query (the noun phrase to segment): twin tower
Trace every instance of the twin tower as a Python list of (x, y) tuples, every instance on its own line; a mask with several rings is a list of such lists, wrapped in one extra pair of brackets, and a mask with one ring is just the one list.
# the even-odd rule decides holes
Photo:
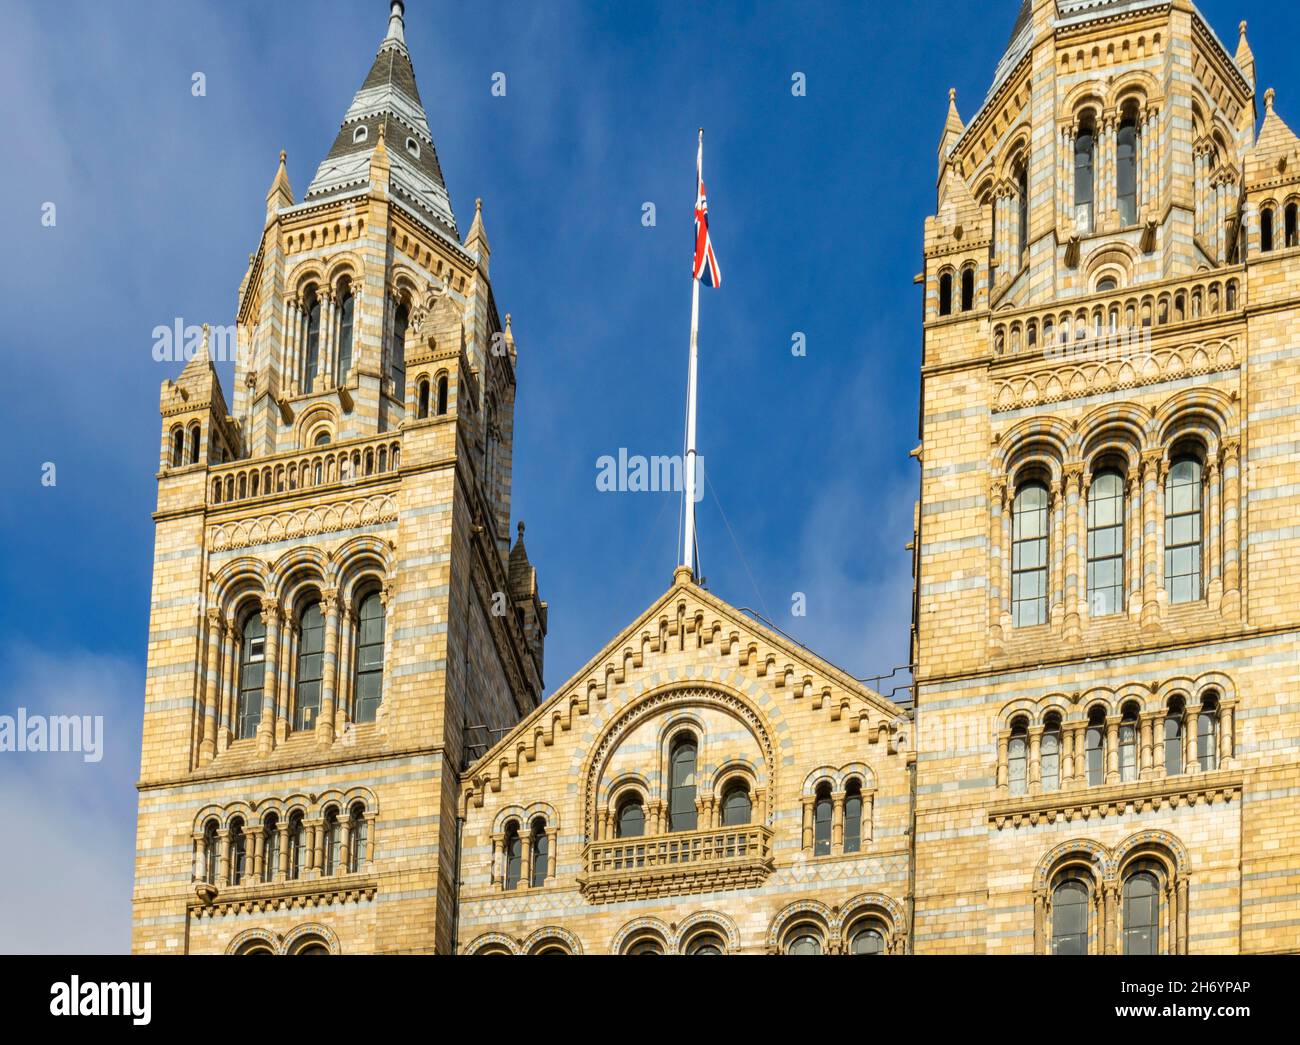
[(239, 953), (1172, 953), (1300, 950), (1300, 710), (1300, 605), (1293, 576), (1300, 559), (1300, 144), (1258, 86), (1244, 24), (1231, 51), (1188, 0), (1025, 0), (987, 96), (967, 123), (952, 98), (939, 149), (936, 216), (926, 220), (919, 497), (914, 540), (913, 700), (899, 705), (697, 586), (689, 571), (548, 697), (541, 678), (548, 611), (510, 510), (517, 343), (493, 296), (481, 209), (462, 240), (419, 96), (396, 0), (376, 59), (300, 202), (281, 163), (267, 196), (265, 229), (239, 289), (235, 390), (229, 407), (205, 347), (164, 387), (132, 942), (136, 952)]

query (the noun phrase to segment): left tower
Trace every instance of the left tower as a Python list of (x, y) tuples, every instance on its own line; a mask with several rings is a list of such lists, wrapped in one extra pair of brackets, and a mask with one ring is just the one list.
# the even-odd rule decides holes
[(496, 305), (489, 277), (490, 252), (480, 206), (461, 240), (404, 39), (404, 4), (394, 0), (380, 50), (301, 202), (295, 201), (282, 155), (267, 198), (263, 233), (239, 288), (234, 389), (228, 407), (207, 342), (161, 392), (162, 428), (133, 904), (133, 949), (139, 952), (254, 953), (450, 951), (454, 935), (460, 774), (471, 759), (539, 703), (547, 614), (521, 536), (510, 546), (510, 501), (517, 346)]

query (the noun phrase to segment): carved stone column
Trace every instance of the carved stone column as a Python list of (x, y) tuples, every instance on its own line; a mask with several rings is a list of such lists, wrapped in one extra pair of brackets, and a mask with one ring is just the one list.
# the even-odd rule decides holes
[(1126, 546), (1125, 551), (1125, 610), (1130, 617), (1140, 615), (1142, 607), (1143, 563), (1143, 489), (1140, 466), (1129, 468), (1126, 478), (1125, 525)]
[(1118, 731), (1121, 720), (1119, 716), (1107, 716), (1105, 723), (1105, 783), (1110, 784), (1119, 783), (1121, 779), (1119, 766)]
[(1190, 704), (1186, 705), (1183, 744), (1184, 742), (1184, 772), (1193, 774), (1199, 772), (1200, 767), (1197, 748), (1200, 708), (1200, 704)]
[(803, 796), (801, 800), (802, 819), (801, 834), (801, 848), (806, 851), (811, 851), (813, 846), (813, 809), (815, 801), (815, 796)]
[(257, 754), (264, 756), (271, 752), (274, 740), (275, 707), (279, 684), (280, 628), (282, 616), (278, 602), (271, 596), (262, 599), (262, 616), (266, 629), (266, 642), (264, 652), (263, 696), (257, 733)]
[(1075, 745), (1076, 731), (1072, 724), (1062, 722), (1061, 731), (1060, 786), (1062, 790), (1069, 789), (1075, 786)]
[(1139, 715), (1140, 731), (1140, 764), (1139, 779), (1144, 780), (1152, 779), (1155, 775), (1155, 756), (1154, 737), (1155, 725), (1160, 717), (1159, 713), (1144, 712)]
[(1041, 768), (1041, 741), (1045, 727), (1040, 724), (1029, 727), (1028, 732), (1028, 794), (1037, 794), (1041, 792), (1041, 783), (1042, 779)]
[(323, 660), (322, 698), (320, 714), (316, 724), (315, 734), (318, 744), (327, 745), (333, 743), (335, 732), (335, 703), (338, 672), (339, 602), (337, 590), (328, 589), (322, 593), (322, 607), (325, 617), (325, 642)]
[(1189, 885), (1188, 876), (1184, 873), (1178, 880), (1176, 885), (1177, 907), (1175, 924), (1177, 925), (1177, 945), (1176, 954), (1184, 955), (1188, 953), (1188, 905)]
[(239, 643), (233, 624), (227, 622), (224, 632), (223, 668), (221, 678), (221, 702), (220, 721), (217, 737), (217, 751), (221, 752), (228, 748), (233, 738), (232, 721), (232, 709), (237, 683), (237, 654)]
[(199, 753), (199, 765), (207, 765), (215, 757), (216, 745), (222, 635), (225, 628), (219, 610), (212, 608), (206, 612), (207, 634), (207, 652), (205, 664), (202, 719)]
[(1064, 502), (1062, 482), (1060, 478), (1051, 480), (1048, 518), (1050, 536), (1048, 541), (1049, 571), (1051, 586), (1049, 601), (1049, 623), (1055, 628), (1059, 627), (1063, 617), (1064, 597)]
[(1223, 589), (1222, 574), (1222, 504), (1221, 494), (1222, 476), (1218, 461), (1211, 457), (1206, 462), (1205, 480), (1208, 497), (1203, 536), (1206, 561), (1206, 583), (1207, 604), (1213, 608), (1221, 606)]
[(1035, 954), (1039, 955), (1048, 954), (1046, 941), (1047, 905), (1045, 893), (1036, 890), (1033, 897), (1034, 907), (1034, 941), (1033, 946)]
[(831, 851), (835, 853), (842, 852), (844, 829), (844, 804), (846, 792), (842, 790), (835, 790), (832, 795)]
[(1163, 473), (1163, 451), (1145, 453), (1142, 460), (1143, 521), (1142, 607), (1141, 624), (1144, 630), (1159, 629), (1161, 617), (1158, 580), (1160, 544), (1158, 509)]
[(288, 821), (284, 820), (279, 824), (278, 831), (279, 836), (278, 857), (278, 865), (275, 876), (275, 882), (283, 882), (288, 879), (290, 853), (289, 828)]
[(1111, 955), (1117, 954), (1118, 888), (1117, 883), (1108, 881), (1102, 885), (1103, 907), (1104, 954)]
[(1000, 476), (991, 483), (990, 498), (991, 513), (989, 539), (990, 553), (990, 577), (988, 611), (988, 632), (990, 645), (996, 649), (1001, 647), (1004, 637), (1002, 622), (1002, 604), (1008, 583), (1007, 558), (1004, 544), (1005, 524), (1005, 515), (1007, 508), (1007, 481)]
[(1241, 609), (1240, 530), (1240, 445), (1238, 440), (1230, 439), (1223, 442), (1223, 524), (1224, 528), (1223, 609), (1224, 615), (1239, 616)]
[(281, 663), (276, 700), (275, 727), (275, 744), (283, 743), (287, 738), (291, 727), (290, 698), (293, 678), (296, 674), (296, 667), (298, 644), (300, 637), (298, 623), (294, 618), (285, 618), (283, 630), (283, 640), (281, 644)]
[(1008, 756), (1009, 734), (1006, 730), (999, 732), (997, 743), (997, 765), (996, 784), (999, 794), (1006, 795), (1009, 791), (1009, 773)]
[(1225, 701), (1220, 704), (1219, 759), (1220, 768), (1227, 769), (1233, 767), (1235, 742), (1234, 733), (1235, 724), (1234, 703)]
[(1077, 642), (1081, 636), (1081, 606), (1084, 601), (1084, 590), (1086, 586), (1080, 578), (1080, 515), (1084, 485), (1083, 465), (1074, 464), (1066, 467), (1064, 475), (1065, 553), (1065, 638), (1067, 642)]
[(221, 827), (216, 834), (216, 842), (218, 849), (217, 882), (212, 884), (224, 886), (228, 883), (230, 864), (230, 843), (229, 830)]
[(316, 374), (312, 386), (312, 391), (320, 391), (328, 388), (332, 385), (333, 365), (334, 315), (334, 295), (332, 286), (321, 286), (317, 291), (320, 304), (320, 324), (318, 340), (318, 361)]

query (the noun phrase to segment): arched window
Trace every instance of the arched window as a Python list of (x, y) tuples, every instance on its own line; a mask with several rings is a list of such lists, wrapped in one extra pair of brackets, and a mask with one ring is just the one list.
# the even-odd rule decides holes
[(1130, 703), (1124, 708), (1118, 730), (1120, 775), (1123, 782), (1131, 782), (1138, 778), (1138, 717), (1136, 707)]
[(1093, 229), (1094, 211), (1094, 129), (1089, 117), (1080, 127), (1075, 142), (1074, 175), (1074, 190), (1076, 231), (1082, 234), (1091, 233)]
[(202, 871), (202, 880), (214, 885), (218, 884), (217, 879), (220, 855), (218, 849), (219, 842), (217, 822), (209, 819), (204, 829), (204, 852), (205, 862)]
[(645, 832), (645, 817), (643, 804), (640, 796), (634, 795), (624, 800), (618, 807), (616, 822), (616, 830), (618, 838), (642, 837)]
[(1052, 894), (1052, 955), (1085, 955), (1088, 949), (1088, 912), (1089, 896), (1087, 887), (1080, 879), (1071, 878), (1056, 884)]
[(843, 850), (846, 853), (860, 852), (862, 839), (863, 799), (861, 782), (854, 778), (847, 784), (844, 805), (844, 827)]
[(247, 850), (243, 819), (236, 818), (231, 823), (229, 830), (229, 847), (230, 853), (228, 871), (228, 885), (237, 887), (242, 881), (245, 875)]
[(939, 286), (939, 316), (947, 316), (952, 313), (953, 293), (953, 273), (945, 272), (940, 275)]
[(254, 737), (261, 718), (265, 664), (265, 625), (259, 612), (255, 611), (249, 614), (243, 625), (240, 652), (239, 686), (237, 706), (236, 739)]
[(384, 606), (379, 592), (372, 592), (361, 601), (358, 611), (358, 636), (354, 697), (354, 721), (360, 723), (374, 721), (382, 699), (383, 677), (383, 659), (385, 636)]
[(1172, 698), (1169, 703), (1164, 720), (1163, 732), (1164, 742), (1164, 762), (1166, 775), (1174, 775), (1182, 773), (1184, 733), (1184, 707), (1180, 698)]
[(1271, 252), (1274, 248), (1274, 211), (1271, 207), (1267, 207), (1262, 210), (1260, 231), (1261, 239), (1261, 252)]
[(1061, 725), (1059, 715), (1052, 714), (1047, 717), (1040, 745), (1041, 784), (1043, 791), (1054, 791), (1060, 788), (1060, 769)]
[(360, 125), (354, 129), (353, 136), (353, 142), (358, 143), (363, 142), (367, 139), (368, 131), (366, 125)]
[(1105, 734), (1104, 713), (1100, 707), (1094, 707), (1090, 713), (1085, 732), (1085, 756), (1087, 781), (1090, 786), (1096, 786), (1104, 783), (1105, 769)]
[(188, 464), (199, 464), (200, 456), (201, 432), (200, 425), (196, 422), (190, 426), (189, 433), (189, 451)]
[(1090, 616), (1097, 617), (1120, 613), (1124, 602), (1124, 480), (1117, 471), (1108, 469), (1095, 476), (1088, 491), (1087, 577), (1089, 610)]
[(962, 273), (961, 294), (961, 308), (963, 312), (969, 311), (974, 308), (975, 288), (975, 269), (967, 267)]
[(355, 298), (348, 284), (342, 291), (343, 297), (339, 311), (339, 326), (337, 336), (337, 383), (342, 384), (346, 379), (352, 363), (352, 356)]
[(1025, 719), (1017, 718), (1012, 724), (1010, 738), (1008, 744), (1008, 772), (1010, 793), (1014, 795), (1024, 795), (1027, 790), (1027, 769), (1028, 757), (1027, 724)]
[(422, 419), (428, 417), (429, 411), (429, 400), (430, 392), (427, 380), (422, 380), (419, 384), (418, 388), (417, 405), (417, 417)]
[(1014, 499), (1013, 514), (1012, 607), (1014, 626), (1019, 627), (1043, 624), (1047, 621), (1048, 494), (1045, 485), (1035, 481), (1021, 486)]
[(886, 951), (884, 934), (877, 926), (870, 924), (856, 926), (850, 931), (849, 954), (856, 955), (882, 955)]
[(728, 787), (723, 797), (722, 806), (722, 826), (740, 826), (750, 824), (752, 816), (752, 802), (748, 786), (741, 781)]
[(697, 747), (693, 736), (683, 734), (675, 740), (671, 748), (670, 763), (669, 831), (693, 831), (697, 828), (696, 794), (696, 767)]
[(309, 391), (318, 371), (321, 310), (321, 302), (314, 290), (310, 292), (307, 307), (307, 338), (305, 360), (304, 389)]
[(446, 374), (443, 374), (438, 377), (437, 383), (436, 406), (436, 411), (438, 416), (446, 415), (448, 408), (448, 378)]
[(625, 953), (629, 955), (664, 955), (664, 947), (662, 941), (655, 937), (642, 937), (629, 946)]
[(1219, 712), (1217, 697), (1208, 696), (1203, 698), (1197, 720), (1197, 756), (1200, 770), (1204, 773), (1218, 769)]
[(1096, 289), (1098, 293), (1106, 293), (1115, 291), (1118, 287), (1118, 282), (1116, 278), (1112, 276), (1107, 276), (1098, 281)]
[(1166, 482), (1165, 527), (1165, 580), (1170, 604), (1198, 601), (1201, 597), (1202, 527), (1202, 464), (1198, 457), (1184, 455), (1175, 460), (1170, 469)]
[(517, 888), (522, 876), (522, 840), (520, 836), (518, 823), (512, 820), (507, 827), (505, 839), (505, 889), (512, 890)]
[(1018, 219), (1018, 250), (1021, 257), (1027, 252), (1029, 244), (1029, 202), (1028, 161), (1027, 156), (1019, 165), (1017, 173)]
[(822, 935), (818, 929), (811, 925), (801, 925), (794, 928), (787, 936), (786, 953), (790, 955), (819, 955), (823, 953)]
[(340, 868), (341, 846), (340, 827), (338, 811), (337, 807), (331, 807), (325, 812), (323, 827), (323, 840), (322, 849), (323, 867), (321, 873), (326, 876), (333, 875)]
[(1285, 210), (1285, 244), (1288, 248), (1300, 246), (1300, 231), (1297, 227), (1297, 204), (1293, 202), (1287, 204)]
[(1137, 224), (1137, 184), (1138, 138), (1136, 123), (1134, 116), (1130, 114), (1125, 116), (1120, 126), (1117, 137), (1117, 166), (1116, 173), (1120, 223), (1125, 227)]
[(181, 426), (177, 425), (172, 429), (171, 438), (171, 465), (174, 467), (181, 467), (184, 463), (185, 432)]
[(390, 375), (394, 385), (394, 396), (400, 400), (404, 398), (405, 380), (405, 338), (409, 320), (409, 311), (405, 303), (399, 303), (395, 310), (389, 351)]
[(290, 815), (289, 828), (289, 879), (294, 880), (300, 879), (307, 869), (308, 852), (307, 847), (307, 831), (304, 815), (301, 811), (296, 811)]
[(813, 851), (815, 856), (828, 855), (831, 851), (833, 808), (830, 785), (822, 782), (816, 791), (813, 814), (814, 826), (814, 846)]
[(272, 812), (265, 817), (263, 822), (262, 865), (262, 881), (266, 883), (273, 882), (278, 872), (280, 856), (280, 843), (279, 820), (278, 815)]
[(1124, 951), (1125, 955), (1155, 955), (1158, 950), (1159, 928), (1159, 896), (1158, 881), (1153, 873), (1143, 870), (1128, 875), (1123, 882), (1123, 917)]
[(721, 955), (725, 953), (725, 948), (721, 937), (713, 933), (703, 933), (693, 938), (688, 945), (686, 951), (687, 955)]
[(368, 849), (368, 823), (365, 817), (365, 809), (363, 803), (357, 801), (351, 808), (349, 816), (350, 828), (346, 872), (355, 873), (360, 871), (364, 865)]
[(294, 730), (300, 731), (314, 728), (320, 707), (323, 672), (324, 620), (319, 602), (313, 602), (302, 611), (299, 620), (299, 633), (298, 656), (293, 725)]
[(537, 889), (545, 886), (549, 870), (549, 838), (546, 828), (546, 821), (539, 817), (533, 821), (531, 835), (531, 844), (532, 864), (530, 884)]

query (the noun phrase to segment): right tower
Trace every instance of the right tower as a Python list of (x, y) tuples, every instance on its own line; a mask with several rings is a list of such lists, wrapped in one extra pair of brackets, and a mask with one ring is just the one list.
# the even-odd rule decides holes
[(916, 952), (1181, 953), (1300, 951), (1300, 415), (1300, 142), (1277, 115), (1270, 90), (1257, 137), (1256, 70), (1243, 22), (1234, 55), (1188, 0), (1025, 0), (987, 96), (968, 125), (952, 100), (940, 143), (937, 215), (926, 221), (914, 641), (918, 737), (913, 941)]

